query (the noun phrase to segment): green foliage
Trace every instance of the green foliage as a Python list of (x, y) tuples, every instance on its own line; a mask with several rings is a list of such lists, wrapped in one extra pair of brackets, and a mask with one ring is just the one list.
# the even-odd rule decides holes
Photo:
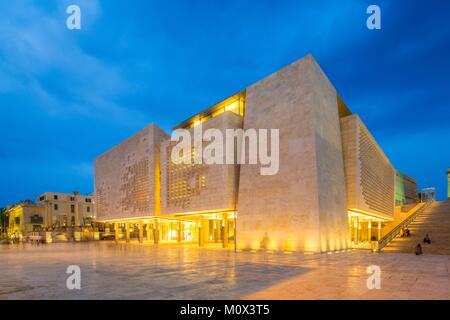
[(6, 210), (6, 208), (1, 208), (0, 211), (0, 236), (6, 233), (6, 229), (8, 225), (8, 218)]

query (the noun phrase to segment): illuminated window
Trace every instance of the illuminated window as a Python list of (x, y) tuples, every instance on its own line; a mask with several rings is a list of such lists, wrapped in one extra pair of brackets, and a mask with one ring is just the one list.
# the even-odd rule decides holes
[(244, 116), (245, 102), (245, 92), (241, 92), (217, 104), (194, 116), (184, 122), (174, 129), (187, 128), (191, 128), (196, 126), (205, 121), (215, 117), (225, 112), (230, 111), (241, 116)]

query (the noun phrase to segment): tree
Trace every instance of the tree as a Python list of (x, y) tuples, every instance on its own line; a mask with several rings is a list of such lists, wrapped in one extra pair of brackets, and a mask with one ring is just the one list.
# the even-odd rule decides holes
[(7, 230), (8, 224), (8, 217), (7, 213), (6, 208), (0, 208), (0, 236), (5, 234)]

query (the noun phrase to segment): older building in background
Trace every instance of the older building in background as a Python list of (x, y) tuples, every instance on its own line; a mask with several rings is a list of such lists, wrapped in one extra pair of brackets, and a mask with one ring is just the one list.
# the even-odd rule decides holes
[(94, 222), (96, 213), (95, 198), (93, 195), (80, 195), (76, 192), (71, 194), (52, 192), (46, 192), (37, 197), (36, 201), (26, 200), (6, 208), (5, 212), (8, 217), (8, 235), (21, 239), (26, 236), (34, 232), (39, 232), (45, 230), (67, 230), (68, 227), (74, 226), (79, 227), (90, 226)]
[(56, 228), (71, 226), (73, 225), (78, 226), (90, 225), (94, 221), (96, 208), (95, 205), (95, 197), (92, 195), (80, 195), (76, 192), (72, 194), (53, 192), (46, 192), (36, 197), (36, 204), (45, 207), (46, 225), (47, 227)]
[[(312, 56), (308, 55), (240, 92), (186, 120), (173, 129), (188, 129), (192, 134), (200, 123), (205, 131), (211, 127), (223, 133), (228, 129), (279, 129), (279, 172), (273, 175), (260, 175), (261, 164), (176, 164), (170, 159), (174, 144), (163, 130), (154, 123), (97, 158), (95, 162), (95, 186), (98, 219), (115, 229), (116, 239), (174, 243), (220, 244), (224, 247), (233, 246), (239, 249), (312, 252), (321, 252), (346, 249), (353, 245), (379, 239), (381, 227), (394, 219), (396, 192), (396, 171), (360, 118), (352, 114)], [(246, 147), (245, 154), (247, 160), (249, 155)], [(202, 146), (209, 145), (203, 140)]]
[(26, 200), (14, 205), (7, 208), (7, 212), (9, 219), (8, 234), (20, 239), (24, 236), (32, 232), (38, 231), (45, 227), (47, 223), (45, 212), (45, 207), (32, 202), (33, 201)]

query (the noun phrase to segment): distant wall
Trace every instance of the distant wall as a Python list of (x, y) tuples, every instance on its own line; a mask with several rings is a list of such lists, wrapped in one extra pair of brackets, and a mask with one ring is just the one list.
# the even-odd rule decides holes
[(347, 191), (347, 205), (349, 210), (362, 211), (374, 214), (385, 218), (392, 219), (394, 215), (395, 199), (395, 192), (396, 172), (392, 165), (359, 117), (356, 114), (341, 118), (342, 138), (344, 150), (344, 155)]
[(396, 188), (395, 195), (396, 205), (401, 205), (414, 204), (419, 202), (418, 189), (418, 185), (416, 181), (412, 178), (397, 171), (396, 176)]

